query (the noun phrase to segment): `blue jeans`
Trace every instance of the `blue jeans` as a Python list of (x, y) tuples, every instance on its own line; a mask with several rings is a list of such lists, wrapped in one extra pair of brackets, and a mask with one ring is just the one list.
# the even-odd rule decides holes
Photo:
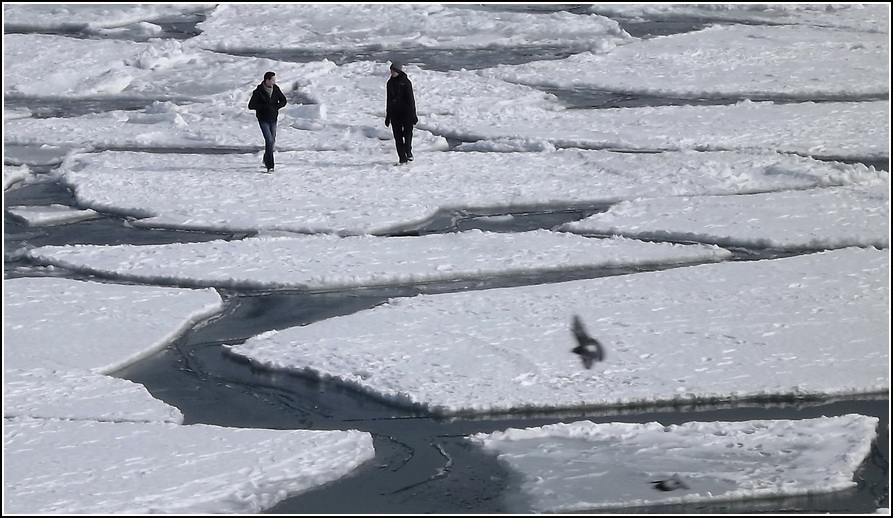
[(265, 142), (265, 149), (263, 159), (263, 163), (268, 169), (272, 169), (274, 166), (274, 157), (273, 153), (275, 144), (276, 137), (277, 121), (273, 120), (274, 121), (260, 120), (259, 118), (258, 122)]

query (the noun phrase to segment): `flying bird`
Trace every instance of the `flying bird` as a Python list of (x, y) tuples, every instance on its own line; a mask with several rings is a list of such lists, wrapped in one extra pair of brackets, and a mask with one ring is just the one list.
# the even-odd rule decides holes
[(654, 488), (661, 491), (672, 491), (678, 489), (689, 489), (689, 487), (679, 478), (678, 474), (674, 474), (673, 476), (667, 479), (661, 480), (656, 480), (651, 482)]
[(586, 369), (590, 369), (594, 362), (605, 360), (605, 355), (604, 348), (600, 342), (587, 333), (579, 317), (574, 314), (572, 329), (574, 335), (579, 345), (571, 351), (579, 355)]

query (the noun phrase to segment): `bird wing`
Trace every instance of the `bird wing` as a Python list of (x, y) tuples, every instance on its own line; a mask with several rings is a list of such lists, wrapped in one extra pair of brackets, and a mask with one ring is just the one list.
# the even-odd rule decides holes
[(572, 330), (577, 340), (581, 345), (586, 343), (590, 343), (592, 339), (586, 332), (583, 326), (581, 321), (577, 315), (574, 315), (572, 326)]
[(595, 361), (603, 361), (605, 357), (604, 348), (599, 341), (588, 335), (578, 315), (574, 315), (572, 323), (572, 331), (579, 345), (571, 351), (580, 355), (585, 366), (588, 370)]

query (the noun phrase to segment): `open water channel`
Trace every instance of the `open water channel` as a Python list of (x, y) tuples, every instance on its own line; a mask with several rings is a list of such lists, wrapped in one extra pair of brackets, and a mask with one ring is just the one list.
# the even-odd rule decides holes
[[(370, 308), (392, 297), (531, 284), (632, 273), (631, 269), (595, 269), (547, 275), (511, 276), (483, 280), (316, 293), (296, 291), (261, 292), (218, 290), (226, 303), (225, 312), (191, 329), (162, 351), (113, 375), (142, 384), (157, 398), (182, 410), (186, 424), (201, 423), (232, 427), (284, 429), (363, 430), (373, 434), (376, 456), (348, 477), (289, 498), (266, 512), (274, 514), (530, 513), (530, 509), (519, 489), (517, 474), (463, 438), (474, 433), (582, 420), (675, 424), (693, 421), (734, 421), (756, 419), (800, 419), (856, 413), (879, 417), (878, 437), (868, 458), (856, 473), (856, 488), (822, 495), (730, 502), (610, 510), (614, 513), (756, 513), (789, 512), (871, 513), (889, 506), (889, 396), (825, 400), (771, 400), (718, 405), (624, 409), (448, 418), (432, 416), (418, 410), (396, 407), (337, 384), (259, 369), (225, 353), (222, 344), (235, 344), (265, 331), (302, 325)], [(4, 278), (46, 275), (96, 279), (74, 271), (48, 271), (21, 258), (13, 251), (32, 246), (75, 244), (155, 244), (243, 238), (247, 235), (132, 228), (123, 217), (108, 215), (100, 219), (50, 227), (30, 227), (6, 211), (4, 219)], [(553, 227), (606, 209), (598, 206), (520, 208), (506, 224), (488, 214), (445, 214), (421, 228), (406, 229), (406, 233), (448, 232), (478, 228), (491, 231), (514, 232)], [(526, 49), (514, 53), (406, 51), (401, 58), (433, 69), (507, 63), (564, 57), (567, 49)], [(37, 116), (71, 116), (98, 110), (143, 108), (151, 102), (125, 99), (119, 103), (33, 99), (8, 99), (7, 106), (26, 106)], [(4, 194), (5, 205), (75, 205), (72, 193), (53, 181), (14, 187)], [(570, 105), (582, 107), (634, 106), (685, 103), (677, 99), (641, 99), (612, 92), (553, 92)], [(39, 174), (52, 170), (66, 150), (12, 146), (5, 148), (5, 163), (26, 164)], [(703, 26), (703, 19), (636, 23), (636, 34), (682, 32)], [(184, 38), (196, 33), (198, 16), (165, 21), (170, 37)], [(734, 260), (747, 260), (785, 252), (739, 250)], [(321, 60), (321, 56), (293, 54), (263, 56), (286, 60)], [(251, 150), (192, 150), (187, 152), (255, 152)], [(340, 59), (363, 59), (362, 51)], [(887, 163), (867, 163), (889, 171)]]

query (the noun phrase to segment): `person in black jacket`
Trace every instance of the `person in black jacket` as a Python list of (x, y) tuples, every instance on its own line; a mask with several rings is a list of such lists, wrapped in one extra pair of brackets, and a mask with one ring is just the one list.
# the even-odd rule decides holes
[(274, 168), (274, 158), (273, 154), (276, 137), (278, 114), (279, 110), (287, 104), (287, 100), (277, 85), (274, 72), (266, 72), (262, 83), (258, 85), (252, 93), (248, 106), (248, 110), (254, 110), (265, 142), (265, 149), (263, 160), (268, 172), (272, 172)]
[(412, 147), (412, 137), (413, 125), (417, 124), (418, 120), (411, 82), (399, 63), (394, 62), (390, 66), (391, 77), (387, 82), (387, 99), (385, 125), (391, 124), (400, 165), (413, 160)]

